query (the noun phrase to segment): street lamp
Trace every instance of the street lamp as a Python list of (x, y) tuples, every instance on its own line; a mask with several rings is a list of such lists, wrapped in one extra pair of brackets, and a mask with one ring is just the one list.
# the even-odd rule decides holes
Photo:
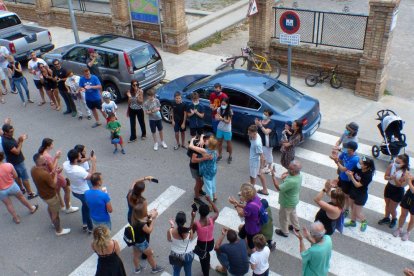
[(71, 23), (75, 39), (77, 45), (80, 42), (78, 32), (76, 20), (74, 13), (73, 7), (72, 0), (68, 0), (68, 4), (69, 12), (71, 20)]

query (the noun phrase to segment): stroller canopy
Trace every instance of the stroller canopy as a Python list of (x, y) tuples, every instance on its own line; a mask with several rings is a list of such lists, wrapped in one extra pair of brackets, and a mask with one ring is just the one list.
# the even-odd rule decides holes
[(379, 126), (381, 131), (381, 135), (389, 141), (390, 141), (392, 136), (396, 139), (400, 141), (401, 141), (401, 131), (403, 128), (404, 122), (399, 116), (393, 115), (388, 115), (383, 118)]

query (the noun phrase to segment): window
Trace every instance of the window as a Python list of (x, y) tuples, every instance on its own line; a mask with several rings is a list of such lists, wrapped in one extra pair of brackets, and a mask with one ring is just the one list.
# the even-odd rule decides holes
[(256, 109), (260, 108), (260, 103), (248, 95), (232, 89), (227, 88), (223, 88), (223, 92), (228, 95), (229, 99), (231, 105), (248, 108)]
[(99, 66), (112, 69), (118, 69), (119, 62), (118, 59), (118, 55), (114, 53), (107, 52), (99, 50), (97, 50), (98, 53), (100, 57), (98, 60), (99, 64)]
[(15, 15), (12, 15), (8, 16), (0, 18), (0, 29), (3, 29), (14, 26), (21, 24), (21, 22), (19, 18)]
[(160, 58), (159, 54), (156, 51), (150, 44), (147, 44), (129, 54), (133, 64), (134, 68), (134, 70), (137, 70), (153, 63), (159, 60)]
[(280, 85), (276, 83), (270, 87), (258, 96), (265, 101), (271, 106), (279, 113), (283, 112), (287, 110), (293, 106), (302, 98), (301, 94), (284, 86), (280, 86)]
[(85, 64), (86, 62), (87, 53), (87, 49), (83, 47), (75, 47), (67, 52), (67, 53), (63, 58), (63, 59), (76, 62), (83, 63)]

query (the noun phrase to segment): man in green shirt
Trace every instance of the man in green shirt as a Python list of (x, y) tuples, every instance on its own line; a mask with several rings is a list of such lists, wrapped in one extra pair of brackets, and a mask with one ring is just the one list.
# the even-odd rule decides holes
[(328, 275), (330, 258), (331, 258), (332, 246), (332, 241), (330, 236), (325, 234), (325, 229), (322, 223), (317, 221), (312, 223), (310, 228), (310, 232), (305, 228), (303, 228), (303, 236), (311, 243), (311, 247), (306, 250), (303, 240), (302, 234), (298, 231), (294, 231), (300, 242), (300, 251), (302, 258), (302, 276), (323, 276)]
[(279, 192), (279, 202), (280, 206), (279, 213), (279, 217), (280, 229), (276, 229), (275, 233), (283, 237), (288, 237), (289, 231), (294, 229), (299, 230), (300, 226), (299, 225), (298, 218), (296, 212), (296, 207), (299, 202), (299, 196), (302, 180), (302, 176), (300, 173), (301, 169), (301, 165), (299, 161), (293, 160), (288, 167), (288, 172), (283, 173), (281, 177), (282, 182), (280, 185), (275, 176), (275, 171), (272, 171), (272, 177), (273, 183), (275, 187)]

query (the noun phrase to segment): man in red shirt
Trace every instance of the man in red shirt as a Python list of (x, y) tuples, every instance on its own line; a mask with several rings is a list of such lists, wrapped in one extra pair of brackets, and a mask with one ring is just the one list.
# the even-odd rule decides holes
[(217, 129), (217, 128), (219, 121), (215, 119), (216, 113), (217, 113), (217, 109), (220, 107), (222, 99), (227, 98), (229, 97), (223, 92), (222, 91), (222, 87), (220, 83), (216, 83), (215, 85), (214, 83), (214, 89), (215, 91), (211, 93), (209, 99), (210, 103), (210, 107), (212, 110), (212, 125), (214, 134), (216, 135)]

